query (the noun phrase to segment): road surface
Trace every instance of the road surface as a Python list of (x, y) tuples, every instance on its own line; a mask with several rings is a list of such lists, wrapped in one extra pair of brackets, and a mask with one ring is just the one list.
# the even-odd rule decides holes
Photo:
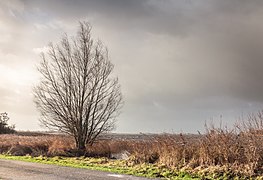
[(91, 170), (66, 167), (36, 163), (24, 162), (20, 161), (6, 160), (0, 159), (0, 179), (3, 180), (147, 180), (147, 178), (136, 177), (125, 175), (121, 175), (105, 172)]

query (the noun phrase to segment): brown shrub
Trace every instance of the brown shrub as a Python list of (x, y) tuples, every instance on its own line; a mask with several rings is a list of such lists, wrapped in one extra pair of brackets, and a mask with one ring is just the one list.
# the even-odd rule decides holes
[(14, 144), (16, 145), (12, 145), (10, 149), (9, 149), (7, 153), (15, 156), (22, 156), (29, 155), (33, 152), (31, 148), (30, 147), (18, 144)]

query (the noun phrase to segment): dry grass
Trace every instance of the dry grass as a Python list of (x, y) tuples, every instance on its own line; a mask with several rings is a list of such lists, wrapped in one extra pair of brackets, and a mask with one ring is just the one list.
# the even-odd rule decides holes
[[(247, 121), (243, 121), (234, 127), (230, 129), (226, 127), (221, 127), (217, 128), (213, 126), (206, 126), (206, 133), (197, 135), (174, 135), (170, 134), (154, 135), (145, 136), (145, 138), (139, 139), (102, 139), (95, 142), (93, 146), (87, 148), (86, 155), (96, 157), (110, 157), (116, 153), (120, 153), (125, 151), (130, 153), (130, 157), (127, 161), (127, 165), (147, 163), (155, 163), (176, 170), (183, 170), (194, 173), (201, 173), (201, 175), (205, 175), (209, 173), (214, 173), (219, 174), (225, 172), (244, 177), (262, 176), (263, 172), (263, 112), (259, 112), (258, 114), (250, 115)], [(59, 135), (43, 135), (39, 136), (11, 135), (0, 135), (0, 153), (7, 153), (15, 155), (24, 155), (28, 154), (34, 156), (42, 155), (49, 156), (74, 156), (74, 143), (73, 139), (67, 136)]]
[(47, 135), (39, 136), (28, 136), (12, 134), (13, 135), (0, 135), (0, 152), (3, 153), (9, 153), (15, 155), (24, 155), (28, 154), (33, 156), (46, 155), (50, 156), (57, 155), (66, 155), (66, 152), (74, 148), (73, 140), (69, 137), (65, 136), (52, 135), (54, 136)]

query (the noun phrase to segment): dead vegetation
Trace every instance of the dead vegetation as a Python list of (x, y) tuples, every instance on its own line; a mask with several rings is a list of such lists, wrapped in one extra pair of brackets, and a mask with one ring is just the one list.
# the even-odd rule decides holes
[[(263, 172), (263, 111), (256, 114), (250, 115), (247, 121), (240, 122), (232, 128), (222, 127), (206, 126), (206, 133), (197, 135), (190, 135), (184, 134), (176, 135), (172, 134), (150, 135), (145, 135), (143, 139), (101, 139), (95, 142), (92, 147), (87, 147), (86, 152), (86, 156), (115, 158), (117, 153), (126, 153), (127, 158), (127, 165), (147, 163), (151, 163), (177, 170), (182, 170), (204, 176), (211, 173), (219, 176), (225, 173), (235, 176), (244, 177), (249, 177), (262, 176)], [(75, 156), (75, 151), (74, 140), (68, 136), (60, 135), (22, 136), (20, 135), (0, 135), (0, 153), (6, 153), (14, 155), (26, 155), (37, 156), (41, 155), (48, 156)]]

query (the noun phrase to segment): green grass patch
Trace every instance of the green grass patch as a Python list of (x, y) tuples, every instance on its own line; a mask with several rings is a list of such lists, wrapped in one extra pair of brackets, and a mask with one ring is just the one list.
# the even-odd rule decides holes
[(37, 157), (25, 156), (20, 156), (0, 155), (0, 158), (4, 159), (13, 160), (17, 160), (29, 162), (34, 162), (38, 163), (58, 165), (63, 166), (79, 168), (83, 168), (87, 169), (104, 171), (122, 174), (147, 177), (150, 178), (159, 178), (175, 180), (178, 179), (188, 180), (193, 179), (199, 179), (201, 178), (191, 176), (191, 175), (185, 172), (177, 172), (169, 169), (165, 167), (152, 164), (130, 165), (127, 161), (123, 160), (113, 160), (105, 158), (98, 158), (76, 157), (45, 157), (41, 156)]
[(232, 179), (237, 180), (243, 180), (247, 179), (256, 180), (263, 180), (263, 176), (253, 177), (243, 177), (234, 175), (232, 172), (224, 171), (220, 173), (213, 172), (213, 169), (200, 170), (200, 171), (194, 173), (189, 173), (185, 171), (178, 171), (170, 169), (163, 165), (154, 164), (150, 164), (144, 163), (135, 165), (126, 160), (114, 160), (106, 158), (99, 158), (77, 157), (47, 157), (41, 156), (37, 157), (25, 156), (16, 156), (6, 155), (0, 154), (0, 159), (17, 160), (31, 162), (64, 166), (78, 168), (84, 168), (86, 169), (103, 171), (115, 173), (146, 177), (151, 178), (157, 178), (173, 180), (191, 180), (195, 179), (196, 180), (200, 179), (215, 180), (213, 179), (222, 180)]

